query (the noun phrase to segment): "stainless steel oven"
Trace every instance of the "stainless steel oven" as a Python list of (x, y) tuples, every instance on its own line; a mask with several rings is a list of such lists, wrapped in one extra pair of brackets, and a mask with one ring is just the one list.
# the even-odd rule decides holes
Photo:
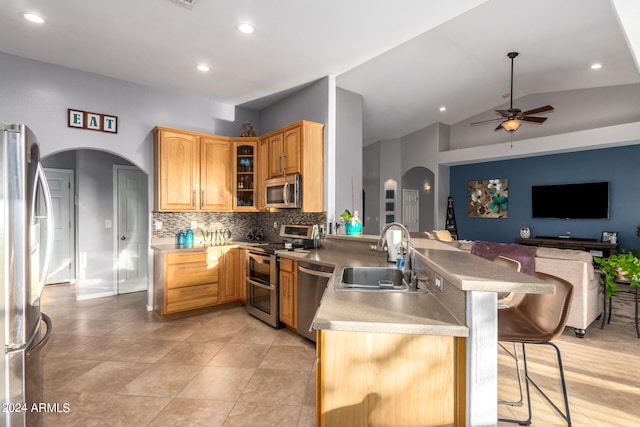
[(247, 309), (248, 313), (274, 327), (279, 327), (278, 304), (278, 281), (277, 260), (276, 255), (263, 252), (249, 251), (247, 258)]

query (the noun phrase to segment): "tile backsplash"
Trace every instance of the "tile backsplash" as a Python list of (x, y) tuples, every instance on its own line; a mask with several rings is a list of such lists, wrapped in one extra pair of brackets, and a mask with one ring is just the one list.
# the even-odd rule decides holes
[[(212, 212), (153, 212), (153, 238), (175, 238), (180, 229), (186, 230), (193, 222), (197, 222), (199, 230), (213, 230), (230, 229), (234, 239), (244, 239), (245, 234), (254, 228), (263, 231), (266, 239), (275, 239), (279, 233), (279, 225), (284, 224), (326, 224), (326, 213), (302, 213), (299, 209), (273, 212), (226, 212), (222, 213)], [(162, 221), (162, 229), (157, 231), (155, 225), (156, 221)], [(274, 223), (278, 223), (278, 229), (274, 228)]]

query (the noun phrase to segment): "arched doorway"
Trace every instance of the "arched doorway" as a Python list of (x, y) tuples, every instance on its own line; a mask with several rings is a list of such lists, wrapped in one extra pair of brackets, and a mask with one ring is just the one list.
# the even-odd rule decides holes
[[(73, 188), (71, 206), (69, 254), (72, 270), (70, 282), (75, 283), (77, 299), (86, 299), (112, 295), (126, 292), (148, 290), (148, 235), (149, 231), (148, 176), (135, 165), (118, 155), (105, 151), (90, 149), (77, 149), (50, 154), (41, 159), (45, 170), (70, 171), (73, 178)], [(133, 236), (137, 246), (134, 251), (120, 243), (121, 236), (125, 236), (124, 243)], [(134, 230), (127, 234), (118, 229), (123, 223)], [(130, 197), (133, 193), (129, 190), (128, 199), (123, 196), (123, 189), (130, 189), (138, 196)], [(136, 286), (127, 286), (127, 282), (135, 276)], [(132, 186), (140, 187), (132, 190)], [(60, 266), (51, 268), (57, 270)]]

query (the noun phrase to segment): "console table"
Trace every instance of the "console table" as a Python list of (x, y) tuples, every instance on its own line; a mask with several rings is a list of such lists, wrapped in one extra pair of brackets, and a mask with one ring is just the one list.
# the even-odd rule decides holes
[(515, 242), (522, 245), (548, 247), (564, 249), (575, 249), (589, 252), (593, 255), (603, 257), (607, 257), (617, 252), (617, 244), (606, 242), (602, 242), (572, 238), (516, 238)]

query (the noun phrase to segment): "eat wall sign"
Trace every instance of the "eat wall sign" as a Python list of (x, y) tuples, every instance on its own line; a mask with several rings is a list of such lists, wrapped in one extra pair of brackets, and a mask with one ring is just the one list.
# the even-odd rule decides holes
[(95, 113), (72, 109), (68, 109), (68, 126), (74, 128), (86, 129), (111, 133), (117, 133), (117, 116), (108, 115)]

